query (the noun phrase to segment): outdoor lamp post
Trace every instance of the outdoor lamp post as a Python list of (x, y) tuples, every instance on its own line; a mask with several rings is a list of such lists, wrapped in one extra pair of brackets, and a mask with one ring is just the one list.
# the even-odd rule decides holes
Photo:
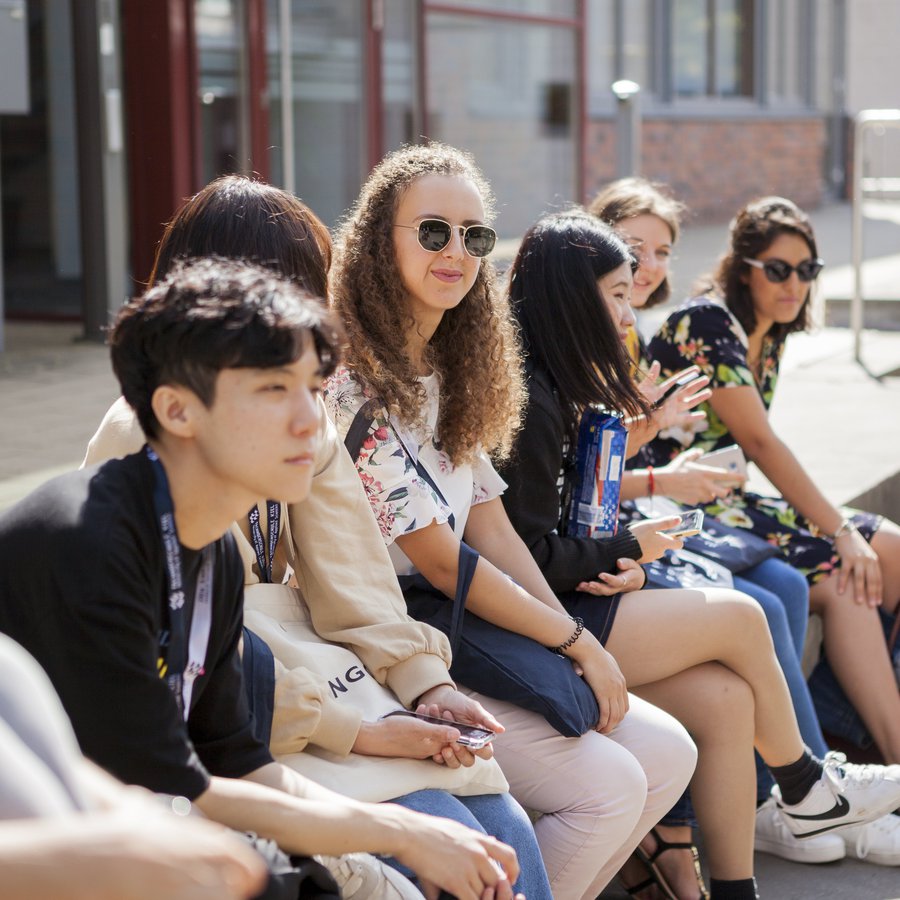
[(641, 118), (639, 98), (641, 88), (639, 84), (631, 80), (623, 79), (614, 82), (610, 87), (617, 100), (616, 131), (617, 155), (617, 177), (622, 177), (639, 174), (641, 166)]

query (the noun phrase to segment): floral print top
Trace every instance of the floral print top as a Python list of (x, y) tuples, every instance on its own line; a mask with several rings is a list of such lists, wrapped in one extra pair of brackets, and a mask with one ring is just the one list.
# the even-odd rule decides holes
[[(766, 337), (762, 344), (760, 376), (758, 382), (747, 363), (747, 337), (740, 324), (724, 306), (706, 297), (686, 302), (670, 316), (651, 341), (649, 348), (651, 358), (658, 360), (667, 374), (695, 363), (709, 379), (711, 388), (756, 386), (767, 410), (771, 405), (785, 342)], [(736, 490), (730, 496), (701, 506), (707, 514), (730, 526), (747, 529), (776, 547), (784, 560), (804, 574), (811, 585), (830, 575), (841, 564), (833, 542), (781, 497), (766, 497), (747, 490)], [(695, 445), (709, 451), (736, 443), (720, 419), (704, 404), (709, 427), (698, 435)], [(640, 450), (644, 464), (662, 465), (683, 448), (658, 437)], [(869, 541), (882, 520), (873, 514), (844, 509), (844, 515), (851, 515), (861, 534)]]
[[(765, 336), (761, 353), (761, 373), (758, 382), (747, 361), (748, 343), (746, 334), (738, 321), (724, 305), (709, 298), (696, 298), (688, 301), (671, 314), (650, 342), (649, 349), (650, 358), (659, 362), (665, 377), (691, 365), (697, 365), (702, 373), (709, 377), (712, 389), (748, 386), (757, 387), (767, 410), (771, 405), (785, 343)], [(706, 413), (708, 426), (696, 436), (694, 446), (708, 451), (728, 446), (736, 442), (708, 402), (697, 407)], [(663, 464), (684, 448), (674, 442), (654, 442), (652, 453), (654, 464)]]
[[(438, 417), (440, 381), (436, 373), (419, 379), (425, 387), (427, 398), (421, 419), (412, 426), (403, 426), (387, 416), (383, 409), (377, 413), (362, 444), (356, 467), (398, 575), (411, 575), (417, 570), (395, 542), (398, 537), (433, 524), (453, 523), (454, 534), (462, 538), (471, 506), (499, 497), (507, 487), (483, 451), (479, 451), (473, 463), (455, 466), (440, 447), (436, 429)], [(355, 379), (347, 367), (341, 367), (326, 381), (324, 391), (326, 407), (342, 438), (346, 435), (358, 411), (372, 396)], [(439, 489), (439, 494), (418, 471), (418, 461)]]

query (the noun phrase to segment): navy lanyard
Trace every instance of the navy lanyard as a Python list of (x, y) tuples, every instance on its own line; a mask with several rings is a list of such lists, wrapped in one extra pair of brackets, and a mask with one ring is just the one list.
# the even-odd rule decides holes
[(271, 583), (275, 551), (279, 534), (281, 505), (278, 501), (266, 500), (268, 527), (268, 545), (261, 531), (259, 508), (255, 504), (248, 514), (249, 525), (252, 541), (256, 556), (260, 579), (263, 583)]
[(165, 678), (174, 695), (180, 713), (187, 721), (194, 681), (203, 672), (211, 628), (213, 583), (213, 555), (211, 546), (204, 547), (201, 553), (201, 565), (195, 590), (193, 610), (189, 638), (185, 637), (185, 593), (181, 548), (178, 538), (171, 495), (165, 470), (159, 458), (149, 445), (145, 445), (145, 451), (154, 473), (153, 503), (159, 523), (165, 558), (168, 595), (169, 642), (166, 657)]

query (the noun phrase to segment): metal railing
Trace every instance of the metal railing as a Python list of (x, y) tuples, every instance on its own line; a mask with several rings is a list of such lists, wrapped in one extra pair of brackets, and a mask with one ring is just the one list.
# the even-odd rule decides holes
[(865, 137), (869, 135), (883, 138), (889, 129), (900, 129), (900, 109), (873, 109), (860, 111), (854, 119), (854, 144), (852, 190), (852, 259), (854, 274), (854, 286), (851, 300), (850, 319), (854, 337), (854, 354), (856, 362), (861, 362), (861, 345), (864, 322), (864, 309), (862, 289), (863, 240), (863, 202), (868, 197), (900, 192), (900, 177), (884, 174), (866, 175), (867, 165)]

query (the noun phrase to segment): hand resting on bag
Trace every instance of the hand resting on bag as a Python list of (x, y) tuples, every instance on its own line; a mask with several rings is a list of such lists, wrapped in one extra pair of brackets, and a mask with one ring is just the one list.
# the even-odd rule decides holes
[(598, 581), (582, 582), (576, 586), (576, 590), (592, 594), (596, 596), (611, 596), (618, 593), (623, 593), (640, 590), (646, 581), (645, 573), (638, 563), (631, 559), (624, 558), (617, 560), (618, 574), (600, 572), (597, 577)]
[(615, 659), (602, 646), (591, 633), (585, 630), (570, 648), (564, 651), (565, 655), (574, 661), (582, 671), (582, 676), (594, 692), (600, 711), (600, 716), (595, 730), (604, 734), (611, 732), (622, 719), (629, 708), (629, 703), (625, 679)]

